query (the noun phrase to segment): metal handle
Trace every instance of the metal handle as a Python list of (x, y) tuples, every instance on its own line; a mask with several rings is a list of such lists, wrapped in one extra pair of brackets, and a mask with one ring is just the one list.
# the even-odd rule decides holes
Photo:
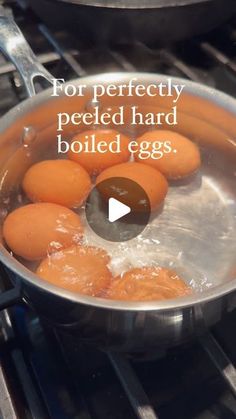
[(51, 85), (53, 76), (49, 73), (37, 59), (16, 23), (10, 10), (0, 6), (0, 48), (4, 54), (8, 57), (18, 70), (22, 78), (29, 96), (32, 96), (36, 94), (34, 84), (35, 77), (41, 77), (47, 80)]

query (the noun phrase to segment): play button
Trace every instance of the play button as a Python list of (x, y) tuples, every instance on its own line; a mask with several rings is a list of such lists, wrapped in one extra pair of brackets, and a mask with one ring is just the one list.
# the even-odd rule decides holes
[(120, 219), (131, 212), (131, 208), (114, 198), (109, 198), (108, 209), (108, 220), (112, 223)]
[(87, 222), (90, 228), (99, 236), (105, 240), (116, 242), (121, 242), (130, 240), (141, 234), (148, 223), (150, 215), (150, 203), (147, 194), (141, 186), (135, 182), (127, 178), (118, 177), (114, 177), (105, 180), (97, 184), (92, 190), (86, 202), (85, 211)]

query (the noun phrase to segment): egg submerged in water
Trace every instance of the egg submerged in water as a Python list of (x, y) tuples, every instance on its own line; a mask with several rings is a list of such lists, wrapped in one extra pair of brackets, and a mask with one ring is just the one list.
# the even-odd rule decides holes
[(97, 130), (88, 130), (77, 134), (72, 140), (70, 145), (70, 149), (67, 156), (72, 160), (80, 164), (92, 175), (97, 175), (103, 170), (117, 164), (128, 161), (130, 157), (129, 144), (129, 139), (123, 134), (111, 129), (101, 129)]
[(69, 248), (53, 254), (44, 259), (39, 266), (36, 272), (41, 279), (49, 282), (52, 284), (70, 291), (92, 296), (97, 296), (109, 287), (111, 281), (112, 275), (107, 266), (110, 260), (108, 254), (102, 249), (90, 246), (73, 246)]
[[(162, 173), (152, 167), (146, 165), (141, 163), (133, 162), (129, 162), (113, 166), (103, 171), (96, 179), (96, 183), (99, 188), (99, 183), (100, 183), (110, 178), (125, 178), (137, 183), (144, 190), (148, 197), (151, 206), (151, 210), (155, 210), (161, 205), (165, 198), (168, 190), (168, 184), (165, 178)], [(123, 197), (123, 202), (127, 205), (131, 207), (133, 206), (132, 198), (132, 194), (128, 192), (127, 196)], [(120, 197), (118, 191), (116, 196), (114, 196), (114, 190), (112, 195), (119, 200)]]
[(20, 207), (9, 214), (6, 218), (3, 225), (3, 236), (8, 246), (14, 254), (30, 261), (34, 261), (42, 259), (47, 255), (61, 249), (66, 248), (75, 243), (80, 243), (83, 235), (83, 228), (79, 216), (69, 209), (59, 205), (48, 203), (36, 203)]
[[(158, 130), (148, 131), (137, 139), (137, 143), (139, 144), (139, 149), (135, 156), (135, 160), (143, 163), (157, 169), (165, 176), (169, 179), (179, 179), (184, 178), (196, 172), (200, 166), (201, 162), (201, 158), (199, 149), (196, 144), (184, 136), (172, 131)], [(156, 145), (161, 143), (169, 143), (169, 151), (162, 154), (160, 158), (154, 158), (151, 156)], [(150, 144), (145, 150), (150, 152), (150, 156), (143, 158), (140, 157), (141, 145), (145, 142)]]
[(171, 299), (191, 294), (190, 288), (185, 283), (177, 274), (175, 271), (166, 268), (156, 267), (144, 267), (142, 268), (134, 268), (113, 280), (110, 287), (107, 292), (106, 298), (117, 300), (140, 301), (150, 301)]
[(49, 202), (65, 206), (69, 208), (77, 208), (81, 206), (87, 197), (91, 187), (91, 181), (89, 176), (85, 169), (81, 165), (69, 160), (46, 160), (35, 164), (29, 168), (24, 177), (22, 185), (24, 191), (28, 198), (33, 202)]

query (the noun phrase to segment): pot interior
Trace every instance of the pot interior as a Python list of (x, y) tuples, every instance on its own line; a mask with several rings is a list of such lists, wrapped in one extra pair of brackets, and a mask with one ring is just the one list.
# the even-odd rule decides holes
[[(235, 254), (236, 242), (236, 124), (236, 114), (233, 110), (234, 100), (216, 91), (184, 81), (186, 86), (178, 102), (178, 125), (173, 128), (164, 123), (160, 128), (175, 131), (184, 135), (197, 143), (201, 151), (202, 165), (197, 174), (183, 180), (170, 181), (168, 194), (164, 206), (157, 214), (153, 214), (148, 225), (141, 235), (127, 242), (115, 243), (104, 241), (87, 228), (83, 208), (79, 211), (86, 230), (86, 243), (94, 244), (107, 250), (112, 257), (111, 269), (115, 275), (135, 266), (159, 265), (175, 269), (193, 289), (197, 293), (201, 293), (210, 288), (235, 280), (236, 276)], [(51, 97), (50, 91), (46, 91), (22, 104), (17, 112), (13, 110), (3, 118), (0, 139), (1, 224), (9, 212), (27, 201), (21, 189), (21, 181), (27, 169), (34, 163), (46, 159), (65, 158), (57, 153), (57, 112), (71, 113), (94, 109), (91, 100), (91, 90), (87, 89), (85, 97), (69, 97), (62, 95), (56, 98)], [(129, 122), (131, 106), (136, 105), (144, 116), (147, 112), (166, 112), (172, 109), (173, 104), (170, 98), (132, 97), (111, 97), (104, 95), (99, 102), (99, 111), (104, 111), (109, 108), (111, 113), (116, 112), (120, 106), (125, 106), (125, 125), (120, 127), (112, 124), (105, 127), (117, 129), (133, 139), (154, 127), (130, 127)], [(62, 133), (66, 141), (76, 133), (89, 128), (68, 124)], [(138, 75), (138, 82), (148, 83), (160, 80), (166, 81), (166, 77), (150, 75)], [(112, 83), (128, 82), (130, 76), (125, 74), (121, 75), (108, 75)], [(106, 75), (99, 78), (93, 77), (85, 79), (87, 85), (100, 81), (106, 82)], [(34, 271), (36, 265), (19, 260), (28, 268)], [(85, 81), (81, 79), (73, 82), (77, 85)]]

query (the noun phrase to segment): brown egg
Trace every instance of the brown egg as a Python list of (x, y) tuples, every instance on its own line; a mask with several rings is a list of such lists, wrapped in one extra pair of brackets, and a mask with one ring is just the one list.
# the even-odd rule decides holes
[[(161, 172), (169, 179), (180, 179), (192, 174), (200, 167), (201, 161), (200, 153), (197, 145), (185, 137), (173, 131), (157, 130), (147, 132), (137, 139), (137, 141), (140, 145), (144, 141), (150, 142), (149, 148), (147, 149), (151, 154), (155, 142), (169, 142), (172, 151), (167, 153), (165, 152), (161, 158), (155, 159), (151, 156), (147, 158), (143, 159), (139, 156), (139, 152), (135, 153), (135, 160), (158, 169)], [(162, 147), (162, 151), (164, 151), (164, 147)]]
[[(72, 142), (78, 141), (84, 146), (86, 141), (91, 146), (94, 137), (95, 152), (86, 152), (84, 149), (78, 153), (74, 152), (71, 150), (69, 151), (68, 156), (70, 159), (75, 161), (80, 164), (91, 174), (96, 175), (105, 169), (109, 167), (129, 160), (130, 156), (130, 153), (128, 149), (129, 140), (126, 136), (122, 134), (117, 131), (110, 129), (100, 129), (98, 130), (90, 130), (84, 131), (80, 133), (73, 137)], [(117, 151), (114, 142), (116, 139), (117, 135), (120, 136), (120, 151), (115, 153), (111, 151), (113, 150)], [(99, 141), (105, 143), (100, 152), (99, 153), (98, 146)], [(113, 147), (110, 151), (108, 147), (112, 147), (113, 142)], [(77, 148), (76, 146), (75, 150), (76, 152)]]
[[(122, 177), (133, 181), (140, 185), (146, 193), (149, 199), (151, 208), (154, 211), (164, 200), (168, 190), (168, 184), (164, 176), (160, 172), (153, 168), (149, 166), (145, 165), (141, 163), (132, 162), (128, 162), (122, 164), (111, 167), (105, 170), (98, 176), (96, 180), (96, 184), (100, 184), (99, 183), (110, 178)], [(123, 198), (124, 203), (132, 207), (132, 197), (129, 192), (129, 196)], [(118, 199), (121, 197), (117, 196), (116, 198)]]
[(36, 273), (43, 279), (57, 286), (73, 292), (84, 294), (92, 296), (97, 296), (109, 287), (112, 275), (107, 266), (109, 262), (110, 258), (104, 250), (95, 247), (73, 246), (69, 248), (53, 254), (42, 261), (38, 268)]
[(24, 177), (22, 187), (29, 199), (34, 202), (48, 202), (66, 206), (70, 208), (80, 207), (87, 197), (91, 187), (91, 181), (89, 176), (82, 166), (69, 160), (46, 160), (35, 164), (27, 171)]
[(135, 268), (114, 279), (111, 284), (111, 285), (106, 294), (106, 298), (117, 300), (138, 301), (149, 301), (171, 299), (190, 294), (191, 290), (177, 274), (172, 270), (159, 267), (146, 267), (142, 268)]
[(22, 257), (27, 260), (38, 260), (43, 258), (48, 254), (53, 252), (70, 246), (81, 241), (83, 230), (79, 216), (69, 209), (65, 207), (49, 203), (39, 203), (37, 204), (30, 204), (19, 208), (10, 213), (5, 220), (3, 226), (3, 235), (6, 242), (10, 249), (17, 255)]

